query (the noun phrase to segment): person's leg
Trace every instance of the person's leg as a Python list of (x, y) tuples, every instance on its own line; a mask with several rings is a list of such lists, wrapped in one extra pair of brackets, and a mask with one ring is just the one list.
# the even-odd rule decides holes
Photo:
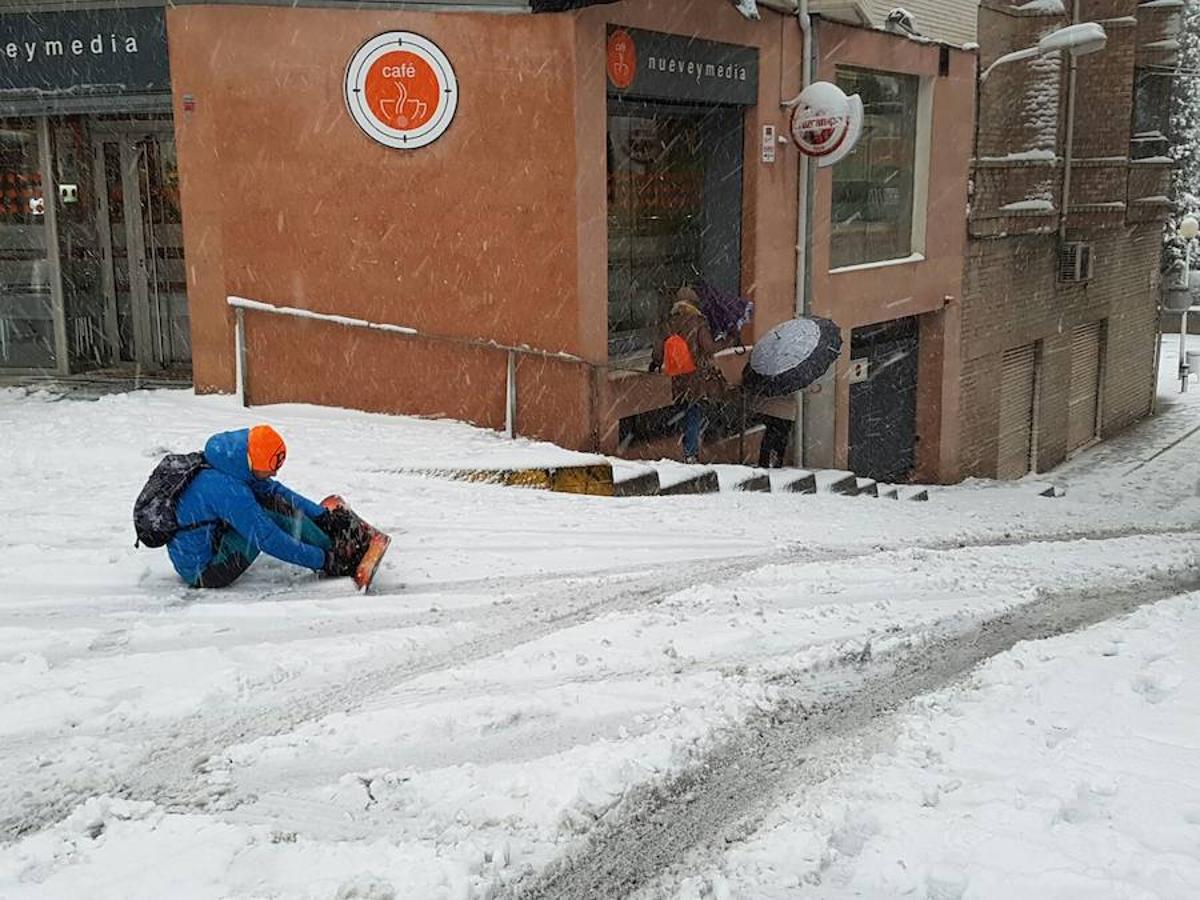
[(684, 426), (683, 447), (685, 460), (697, 460), (699, 453), (702, 422), (702, 411), (699, 403), (693, 401), (688, 404), (684, 416)]
[(767, 468), (771, 467), (771, 463), (773, 444), (772, 422), (774, 421), (772, 417), (764, 416), (763, 421), (765, 428), (760, 444), (758, 463), (759, 468)]
[(768, 450), (768, 467), (779, 467), (783, 465), (790, 436), (791, 422), (787, 420), (774, 417), (767, 417), (767, 431), (764, 437), (764, 443)]
[(260, 552), (257, 548), (252, 548), (240, 534), (227, 526), (219, 525), (216, 540), (216, 547), (213, 558), (193, 586), (205, 588), (218, 588), (228, 586), (245, 572)]
[[(244, 537), (229, 527), (223, 525), (219, 527), (213, 558), (194, 586), (199, 587), (226, 587), (244, 573), (260, 553), (259, 548), (250, 546)], [(283, 530), (298, 540), (324, 550), (333, 549), (333, 541), (313, 521), (278, 498), (269, 498), (268, 502), (260, 502), (267, 515)]]
[(309, 545), (316, 546), (324, 550), (332, 549), (333, 543), (330, 537), (312, 520), (298, 510), (292, 510), (287, 513), (264, 507), (268, 515), (283, 530), (297, 540)]

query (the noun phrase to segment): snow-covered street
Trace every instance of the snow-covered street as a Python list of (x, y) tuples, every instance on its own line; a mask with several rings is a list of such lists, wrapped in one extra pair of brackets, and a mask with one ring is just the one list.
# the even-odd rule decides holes
[[(1200, 679), (1200, 414), (1200, 390), (1175, 394), (1174, 357), (1165, 341), (1159, 417), (1047, 474), (1013, 484), (972, 483), (932, 491), (930, 503), (783, 494), (606, 499), (447, 481), (411, 472), (443, 465), (555, 464), (573, 454), (455, 424), (297, 406), (240, 409), (231, 399), (162, 391), (83, 399), (0, 391), (0, 580), (0, 897), (841, 897), (1193, 897), (1200, 893), (1200, 708), (1190, 686)], [(210, 433), (263, 421), (278, 427), (290, 444), (282, 481), (311, 498), (337, 491), (395, 540), (371, 595), (264, 559), (230, 589), (200, 592), (180, 585), (164, 552), (132, 547), (131, 502), (161, 454), (197, 449)], [(1038, 496), (1048, 482), (1066, 487), (1065, 497)]]

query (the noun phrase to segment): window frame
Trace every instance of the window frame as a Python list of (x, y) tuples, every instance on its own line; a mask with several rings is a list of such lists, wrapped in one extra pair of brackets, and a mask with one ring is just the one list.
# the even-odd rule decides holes
[(936, 79), (911, 72), (878, 69), (868, 66), (847, 64), (837, 66), (835, 73), (848, 70), (892, 77), (914, 79), (917, 88), (913, 122), (914, 134), (913, 165), (909, 230), (909, 249), (906, 254), (874, 260), (837, 265), (833, 264), (835, 235), (833, 209), (834, 204), (833, 173), (830, 178), (829, 224), (829, 273), (834, 274), (873, 268), (921, 262), (926, 259), (929, 192), (932, 142), (932, 122)]

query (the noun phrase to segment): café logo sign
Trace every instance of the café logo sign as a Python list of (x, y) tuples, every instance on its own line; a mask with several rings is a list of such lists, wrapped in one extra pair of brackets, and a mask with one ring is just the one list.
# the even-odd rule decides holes
[(608, 34), (606, 67), (610, 95), (701, 102), (753, 105), (757, 102), (758, 50), (753, 47), (703, 40), (690, 36), (611, 26)]
[(855, 147), (861, 134), (863, 122), (863, 105), (859, 95), (847, 96), (837, 85), (827, 82), (815, 82), (804, 89), (792, 103), (793, 108), (790, 126), (792, 138), (802, 153), (819, 160), (822, 166), (831, 165), (845, 158)]
[(347, 107), (356, 124), (372, 139), (386, 146), (399, 149), (415, 149), (436, 141), (449, 127), (457, 108), (458, 86), (454, 70), (444, 52), (429, 39), (411, 32), (395, 31), (380, 34), (363, 44), (354, 55), (345, 72), (345, 96)]

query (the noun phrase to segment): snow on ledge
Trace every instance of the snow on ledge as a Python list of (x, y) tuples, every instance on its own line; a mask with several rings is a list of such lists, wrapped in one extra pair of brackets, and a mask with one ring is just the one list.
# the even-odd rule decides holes
[(1053, 203), (1047, 200), (1035, 199), (1028, 199), (1004, 205), (1000, 209), (1001, 212), (1013, 213), (1031, 213), (1050, 214), (1057, 211)]
[(914, 253), (906, 257), (847, 266), (830, 269), (830, 274), (841, 274), (879, 268), (924, 262), (926, 258), (924, 254)]

